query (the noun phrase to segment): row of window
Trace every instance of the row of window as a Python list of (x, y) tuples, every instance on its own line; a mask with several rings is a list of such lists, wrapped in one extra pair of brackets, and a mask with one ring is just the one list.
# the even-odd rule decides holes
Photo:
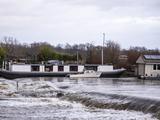
[[(93, 70), (97, 71), (98, 67), (97, 69), (97, 66), (85, 66), (85, 70)], [(31, 71), (40, 71), (40, 66), (36, 65), (32, 66), (31, 67)], [(76, 66), (69, 66), (69, 71), (78, 71), (78, 66), (74, 65)], [(54, 71), (53, 68), (53, 66), (45, 66), (45, 71), (48, 72)], [(64, 66), (63, 65), (59, 65), (58, 67), (58, 71), (64, 71)]]
[(153, 66), (153, 70), (160, 70), (160, 64), (154, 64)]
[[(31, 71), (40, 71), (40, 66), (31, 66)], [(53, 71), (53, 66), (45, 66), (45, 71), (49, 72), (52, 71)], [(70, 66), (70, 71), (78, 71), (78, 66)], [(64, 66), (58, 66), (58, 71), (64, 71)]]

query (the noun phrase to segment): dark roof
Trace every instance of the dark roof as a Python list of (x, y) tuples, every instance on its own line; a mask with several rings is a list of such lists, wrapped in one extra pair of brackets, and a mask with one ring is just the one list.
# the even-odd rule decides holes
[(155, 64), (156, 63), (160, 63), (160, 55), (143, 55), (139, 56), (139, 57), (136, 62), (136, 63), (140, 64), (151, 63)]
[(160, 60), (160, 55), (144, 55), (144, 58), (147, 60)]

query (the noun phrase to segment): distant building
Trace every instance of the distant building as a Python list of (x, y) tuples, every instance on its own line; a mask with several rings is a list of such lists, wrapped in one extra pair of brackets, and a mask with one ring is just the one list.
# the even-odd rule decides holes
[(127, 61), (128, 60), (128, 56), (126, 55), (119, 55), (119, 60), (122, 61)]
[(160, 55), (142, 55), (137, 59), (136, 64), (137, 62), (137, 74), (138, 76), (151, 77), (160, 77)]

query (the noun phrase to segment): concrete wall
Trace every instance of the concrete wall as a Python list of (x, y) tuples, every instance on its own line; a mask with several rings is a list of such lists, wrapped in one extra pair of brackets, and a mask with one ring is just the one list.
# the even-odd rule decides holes
[(106, 71), (112, 71), (113, 70), (113, 66), (111, 65), (102, 65), (104, 66), (100, 65), (99, 64), (97, 72), (98, 71), (103, 71), (101, 72)]
[(11, 64), (11, 69), (10, 67), (11, 71), (14, 71), (21, 72), (19, 71), (24, 72), (31, 72), (31, 65), (23, 64), (22, 65), (18, 64), (13, 64), (12, 66)]
[(145, 75), (145, 65), (143, 64), (138, 64), (138, 75), (143, 76)]

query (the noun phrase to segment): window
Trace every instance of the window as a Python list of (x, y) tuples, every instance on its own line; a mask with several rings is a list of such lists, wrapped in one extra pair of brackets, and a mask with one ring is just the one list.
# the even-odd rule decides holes
[(158, 64), (157, 67), (158, 70), (160, 70), (160, 64)]
[(85, 66), (85, 70), (92, 70), (97, 71), (98, 67), (96, 66)]
[(45, 71), (49, 72), (53, 71), (53, 66), (45, 66)]
[(78, 71), (78, 66), (70, 66), (70, 71)]
[(153, 70), (156, 70), (156, 64), (153, 65)]
[(39, 67), (41, 66), (31, 66), (31, 71), (39, 71), (40, 70)]
[(58, 71), (64, 71), (64, 66), (58, 66)]

